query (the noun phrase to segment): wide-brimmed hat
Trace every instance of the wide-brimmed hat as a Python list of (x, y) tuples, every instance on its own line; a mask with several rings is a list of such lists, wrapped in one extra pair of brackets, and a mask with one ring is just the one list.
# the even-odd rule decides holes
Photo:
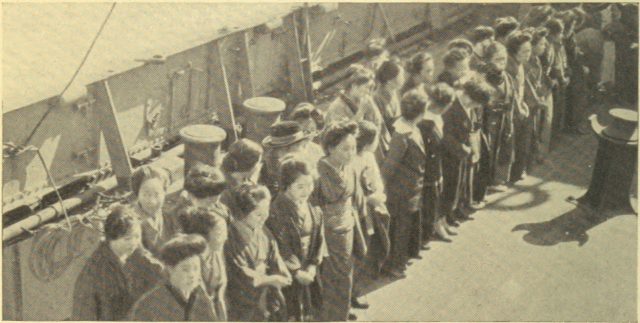
[(612, 117), (612, 121), (607, 125), (602, 125), (599, 121), (596, 115), (590, 117), (593, 130), (601, 137), (607, 139), (623, 144), (632, 145), (637, 145), (638, 141), (638, 112), (630, 109), (614, 108), (609, 111), (609, 113)]
[(262, 142), (263, 147), (267, 148), (282, 147), (286, 146), (291, 145), (305, 139), (310, 138), (311, 134), (305, 133), (297, 122), (293, 121), (283, 121), (273, 124), (270, 128), (270, 135), (265, 138)]

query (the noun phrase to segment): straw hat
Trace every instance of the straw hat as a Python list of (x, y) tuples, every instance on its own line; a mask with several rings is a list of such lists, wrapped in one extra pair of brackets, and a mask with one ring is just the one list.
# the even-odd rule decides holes
[(598, 121), (596, 115), (594, 115), (590, 118), (593, 129), (600, 137), (628, 145), (638, 145), (638, 112), (633, 110), (618, 108), (613, 108), (609, 112), (613, 119), (608, 125), (604, 126)]
[(303, 132), (301, 126), (297, 122), (293, 121), (283, 121), (273, 124), (270, 128), (271, 134), (265, 138), (262, 142), (263, 147), (268, 148), (282, 147), (294, 144), (294, 143), (310, 138), (311, 134)]

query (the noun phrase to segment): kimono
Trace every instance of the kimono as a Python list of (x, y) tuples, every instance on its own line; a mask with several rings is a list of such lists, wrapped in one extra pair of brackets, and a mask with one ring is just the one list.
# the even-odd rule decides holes
[(164, 243), (171, 239), (174, 235), (180, 231), (180, 223), (175, 213), (168, 213), (163, 210), (160, 216), (158, 216), (154, 219), (150, 218), (141, 208), (139, 204), (136, 203), (130, 206), (132, 209), (138, 216), (141, 222), (142, 238), (142, 246), (151, 252), (155, 257), (159, 257), (160, 253), (160, 250)]
[(379, 87), (373, 95), (374, 101), (379, 109), (385, 124), (389, 132), (393, 132), (393, 124), (401, 115), (400, 103), (400, 99), (398, 91), (391, 92), (387, 90), (383, 87)]
[(425, 172), (425, 163), (426, 153), (419, 130), (408, 123), (405, 119), (401, 118), (394, 125), (395, 131), (392, 138), (391, 150), (381, 169), (387, 193), (387, 207), (391, 215), (391, 258), (389, 262), (390, 269), (401, 268), (405, 264), (409, 257), (418, 255), (422, 242), (421, 224), (422, 218), (422, 201), (423, 179)]
[(203, 286), (208, 297), (209, 297), (213, 304), (216, 315), (220, 321), (227, 321), (227, 314), (225, 297), (227, 282), (227, 275), (225, 261), (223, 252), (217, 251), (210, 251), (200, 256)]
[(426, 157), (425, 162), (425, 169), (423, 185), (423, 201), (422, 205), (423, 213), (423, 218), (422, 233), (424, 239), (428, 239), (433, 232), (435, 223), (442, 220), (443, 214), (441, 207), (443, 183), (442, 156), (443, 148), (442, 144), (443, 134), (442, 130), (437, 124), (435, 120), (431, 120), (425, 119), (417, 125), (420, 131), (425, 148)]
[(530, 143), (533, 130), (533, 122), (530, 117), (528, 106), (525, 101), (526, 83), (526, 75), (523, 64), (518, 63), (515, 58), (509, 56), (507, 68), (507, 73), (511, 75), (516, 82), (517, 87), (516, 96), (517, 100), (516, 118), (514, 118), (514, 142), (515, 146), (514, 157), (514, 162), (510, 172), (510, 182), (516, 182), (521, 178), (532, 158), (530, 153), (531, 147)]
[(553, 99), (554, 105), (553, 109), (552, 126), (554, 136), (564, 129), (566, 121), (566, 85), (565, 83), (568, 78), (568, 67), (566, 54), (564, 46), (561, 42), (550, 38), (549, 40), (547, 66), (548, 64), (548, 74), (551, 79), (556, 81), (557, 85), (553, 89)]
[(179, 291), (168, 282), (164, 281), (147, 293), (135, 303), (128, 315), (127, 320), (132, 321), (167, 321), (171, 322), (180, 321), (193, 321), (204, 322), (217, 321), (218, 319), (213, 309), (213, 305), (200, 285), (190, 293), (189, 299), (185, 300), (181, 292)]
[(576, 35), (573, 33), (564, 39), (563, 43), (567, 57), (567, 64), (571, 73), (571, 80), (566, 89), (566, 122), (568, 127), (577, 128), (586, 124), (587, 120), (587, 115), (584, 110), (588, 108), (589, 92), (585, 73), (583, 69), (583, 64), (584, 56), (581, 52), (576, 42)]
[[(269, 229), (264, 226), (254, 230), (241, 221), (236, 220), (231, 222), (229, 229), (229, 237), (225, 246), (225, 255), (228, 273), (227, 304), (229, 321), (265, 321), (274, 316), (280, 314), (284, 310), (286, 305), (281, 290), (269, 286), (256, 287), (265, 276), (272, 275), (280, 275), (286, 277), (291, 277), (280, 254), (277, 243)], [(286, 320), (286, 315), (277, 320)]]
[(489, 176), (494, 184), (508, 181), (514, 157), (514, 113), (517, 103), (516, 92), (513, 78), (508, 73), (503, 72), (504, 83), (495, 88), (495, 92), (490, 105), (485, 108), (483, 122), (484, 134), (489, 147), (490, 163), (490, 172)]
[(379, 127), (379, 134), (380, 142), (378, 151), (376, 151), (376, 158), (380, 163), (384, 159), (389, 148), (390, 135), (384, 120), (376, 104), (371, 96), (367, 96), (357, 103), (346, 96), (344, 92), (340, 92), (338, 96), (328, 107), (325, 117), (325, 125), (335, 121), (342, 121), (346, 119), (352, 121), (366, 120), (372, 122)]
[[(77, 279), (74, 290), (71, 320), (92, 321), (114, 321), (123, 320), (126, 314), (134, 304), (137, 298), (149, 289), (148, 283), (155, 283), (154, 278), (160, 278), (162, 269), (160, 265), (145, 258), (138, 258), (141, 254), (131, 256), (123, 266), (106, 241), (101, 243), (88, 260)], [(145, 272), (143, 276), (136, 276), (135, 268)], [(147, 277), (146, 281), (139, 281)]]
[[(545, 75), (539, 57), (532, 55), (529, 61), (524, 65), (525, 71), (525, 88), (524, 99), (530, 109), (530, 121), (532, 124), (532, 137), (530, 142), (531, 148), (531, 154), (536, 155), (548, 153), (548, 147), (550, 138), (551, 114), (552, 109), (551, 92), (551, 83), (547, 75)], [(546, 134), (546, 139), (543, 138), (543, 134)]]
[(308, 213), (303, 215), (293, 201), (281, 194), (271, 204), (269, 217), (266, 224), (276, 239), (281, 256), (289, 272), (294, 276), (298, 270), (306, 270), (311, 265), (317, 266), (316, 279), (308, 286), (302, 285), (294, 278), (291, 286), (283, 288), (283, 292), (287, 305), (289, 317), (300, 319), (305, 317), (322, 308), (322, 281), (320, 273), (320, 265), (327, 254), (324, 233), (324, 227), (321, 209), (307, 202)]
[(453, 212), (463, 204), (470, 205), (471, 173), (471, 135), (473, 131), (473, 126), (476, 121), (475, 111), (471, 110), (466, 110), (462, 105), (458, 98), (442, 117), (444, 122), (443, 131), (443, 175), (444, 179), (442, 204), (445, 215), (451, 217)]
[(363, 258), (367, 252), (367, 248), (360, 222), (360, 216), (364, 217), (365, 212), (362, 195), (357, 172), (353, 165), (346, 165), (342, 169), (338, 169), (331, 165), (325, 157), (319, 161), (318, 166), (319, 177), (314, 194), (317, 202), (324, 216), (325, 234), (328, 256), (324, 261), (321, 269), (322, 281), (325, 287), (324, 292), (324, 309), (321, 317), (321, 321), (347, 321), (349, 312), (353, 279), (354, 255)]

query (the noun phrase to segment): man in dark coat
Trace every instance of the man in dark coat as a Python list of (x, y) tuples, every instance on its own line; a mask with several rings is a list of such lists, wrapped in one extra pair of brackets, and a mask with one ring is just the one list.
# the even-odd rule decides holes
[(123, 208), (116, 208), (108, 216), (105, 222), (105, 241), (101, 243), (86, 263), (76, 282), (73, 297), (72, 320), (93, 321), (115, 321), (123, 319), (138, 297), (148, 290), (161, 276), (162, 267), (158, 262), (144, 256), (149, 253), (141, 249), (141, 230), (139, 221), (130, 213)]

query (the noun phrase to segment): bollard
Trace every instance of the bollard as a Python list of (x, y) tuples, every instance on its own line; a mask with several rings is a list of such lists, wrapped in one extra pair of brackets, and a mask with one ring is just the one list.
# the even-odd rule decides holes
[(211, 125), (198, 124), (187, 126), (180, 130), (180, 136), (185, 144), (184, 153), (184, 158), (185, 164), (184, 171), (185, 177), (191, 166), (197, 163), (201, 163), (216, 167), (221, 165), (220, 143), (226, 139), (226, 132), (221, 128)]
[(284, 111), (286, 106), (285, 102), (277, 98), (265, 97), (256, 97), (245, 100), (243, 104), (244, 108), (244, 114), (247, 120), (246, 126), (246, 138), (259, 143), (269, 134), (271, 125), (275, 122), (280, 113)]

